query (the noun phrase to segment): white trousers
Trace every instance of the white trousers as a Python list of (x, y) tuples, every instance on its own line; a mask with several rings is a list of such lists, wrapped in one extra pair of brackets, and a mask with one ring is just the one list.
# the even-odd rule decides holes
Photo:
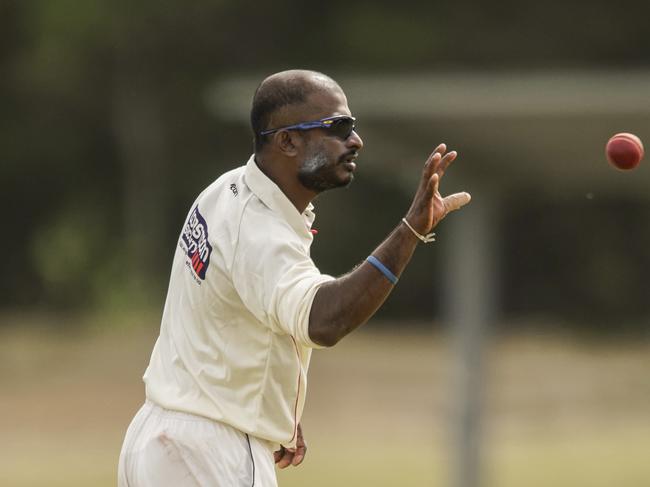
[(118, 475), (118, 487), (278, 487), (271, 444), (243, 433), (227, 425), (198, 416), (164, 409), (147, 401), (138, 412), (128, 428), (119, 460)]

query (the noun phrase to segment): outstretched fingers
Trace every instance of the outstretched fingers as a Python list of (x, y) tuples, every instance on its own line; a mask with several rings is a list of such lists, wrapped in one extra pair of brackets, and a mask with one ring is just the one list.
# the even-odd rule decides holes
[(446, 144), (442, 143), (441, 142), (434, 150), (430, 155), (428, 159), (428, 161), (432, 160), (436, 154), (438, 154), (442, 157), (445, 153), (447, 148), (446, 149)]
[(440, 178), (437, 173), (433, 173), (429, 179), (427, 189), (426, 195), (427, 199), (431, 199), (439, 190), (439, 186)]
[(437, 173), (441, 179), (446, 170), (452, 162), (456, 159), (458, 155), (456, 151), (451, 151), (447, 153), (447, 148), (446, 144), (442, 143), (436, 147), (427, 160), (425, 167), (425, 180), (429, 179), (433, 172)]
[(422, 179), (422, 183), (425, 184), (430, 180), (431, 176), (435, 173), (440, 161), (442, 157), (440, 153), (435, 152), (430, 155), (425, 164), (423, 170)]
[(424, 165), (422, 177), (421, 182), (421, 188), (427, 190), (430, 182), (430, 180), (433, 174), (438, 172), (438, 168), (443, 158), (444, 154), (446, 150), (446, 146), (443, 142), (443, 144), (439, 144), (429, 156), (426, 161)]
[(456, 159), (458, 155), (456, 151), (452, 151), (446, 154), (445, 154), (439, 162), (436, 168), (436, 173), (441, 177), (443, 176), (446, 170), (452, 162)]

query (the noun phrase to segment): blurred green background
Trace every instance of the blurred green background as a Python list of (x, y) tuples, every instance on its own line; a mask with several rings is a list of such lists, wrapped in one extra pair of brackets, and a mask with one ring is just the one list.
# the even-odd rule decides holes
[(408, 207), (422, 163), (435, 145), (444, 141), (461, 154), (441, 188), (444, 193), (462, 189), (473, 194), (473, 204), (440, 225), (437, 242), (419, 249), (392, 296), (370, 324), (334, 349), (315, 353), (304, 420), (311, 451), (304, 467), (280, 474), (281, 485), (591, 486), (608, 485), (644, 486), (650, 484), (650, 304), (647, 271), (650, 266), (650, 174), (645, 160), (635, 172), (616, 172), (604, 159), (604, 144), (613, 133), (627, 131), (650, 141), (650, 38), (647, 34), (648, 3), (591, 1), (553, 2), (356, 2), (142, 1), (0, 0), (0, 205), (5, 223), (0, 280), (0, 485), (113, 485), (123, 432), (143, 398), (142, 375), (156, 335), (176, 239), (191, 202), (218, 174), (245, 162), (253, 148), (246, 115), (255, 85), (269, 73), (295, 67), (322, 70), (342, 83), (365, 143), (353, 186), (318, 197), (313, 256), (322, 271), (337, 276), (360, 262), (397, 223)]

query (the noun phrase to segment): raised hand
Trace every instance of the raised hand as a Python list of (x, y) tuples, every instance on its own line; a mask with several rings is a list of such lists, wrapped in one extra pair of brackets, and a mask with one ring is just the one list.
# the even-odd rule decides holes
[(428, 234), (449, 212), (459, 209), (470, 201), (471, 197), (467, 192), (456, 193), (443, 198), (439, 192), (439, 184), (447, 168), (457, 158), (457, 151), (447, 152), (446, 144), (440, 144), (428, 158), (423, 168), (422, 177), (412, 203), (406, 215), (406, 219), (417, 232), (423, 235)]

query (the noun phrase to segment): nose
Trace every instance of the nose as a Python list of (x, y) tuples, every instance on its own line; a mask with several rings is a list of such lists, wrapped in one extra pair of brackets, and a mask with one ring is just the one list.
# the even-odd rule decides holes
[(356, 131), (353, 130), (352, 134), (350, 136), (347, 140), (347, 144), (346, 145), (351, 148), (355, 148), (355, 150), (360, 151), (363, 147), (363, 141)]

